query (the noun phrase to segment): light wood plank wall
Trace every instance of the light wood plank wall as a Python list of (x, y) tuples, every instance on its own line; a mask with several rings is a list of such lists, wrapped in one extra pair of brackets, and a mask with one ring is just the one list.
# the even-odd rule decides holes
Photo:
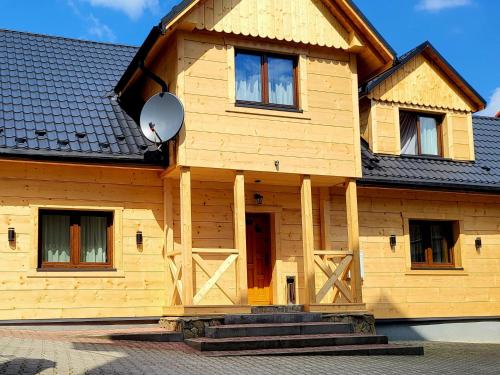
[[(280, 172), (355, 177), (360, 175), (360, 155), (356, 143), (359, 132), (353, 111), (353, 73), (350, 68), (351, 60), (348, 53), (310, 48), (291, 48), (273, 44), (252, 42), (199, 33), (180, 34), (184, 48), (178, 57), (180, 70), (177, 83), (177, 93), (183, 98), (186, 110), (185, 132), (181, 133), (178, 158), (179, 165), (263, 171), (275, 171), (275, 161), (280, 160)], [(234, 105), (235, 80), (234, 75), (234, 45), (249, 48), (300, 55), (299, 71), (300, 77), (300, 103), (303, 113), (293, 113), (239, 108)]]
[[(25, 319), (160, 316), (165, 303), (166, 293), (163, 248), (163, 211), (162, 182), (156, 171), (148, 171), (76, 166), (54, 166), (37, 163), (0, 162), (0, 320), (11, 319)], [(115, 260), (116, 272), (64, 273), (37, 273), (37, 239), (35, 206), (45, 206), (65, 208), (116, 209), (115, 220)], [(7, 240), (7, 230), (10, 226), (15, 228), (18, 237), (14, 247)], [(142, 230), (145, 243), (139, 249), (135, 242), (136, 230)]]
[[(359, 188), (359, 211), (361, 248), (364, 253), (364, 263), (365, 275), (363, 286), (363, 298), (369, 310), (374, 312), (377, 318), (409, 318), (475, 316), (500, 316), (500, 197), (493, 196), (385, 189), (369, 188)], [(464, 271), (410, 271), (409, 235), (405, 230), (404, 221), (412, 218), (454, 220), (459, 220), (461, 229), (459, 244), (459, 253)], [(397, 236), (397, 245), (394, 251), (389, 246), (389, 237), (392, 233)], [(483, 245), (479, 252), (475, 247), (475, 240), (481, 236)]]
[(301, 0), (238, 0), (234, 1), (220, 0), (207, 0), (200, 3), (191, 14), (187, 16), (184, 22), (190, 24), (194, 24), (197, 29), (229, 33), (237, 35), (249, 36), (273, 39), (284, 41), (347, 49), (352, 38), (347, 31), (332, 14), (322, 0), (305, 1)]
[(404, 110), (415, 111), (443, 116), (442, 130), (443, 134), (443, 156), (449, 158), (462, 161), (470, 161), (475, 159), (473, 138), (472, 115), (472, 107), (454, 85), (449, 82), (435, 65), (424, 57), (420, 55), (409, 61), (406, 65), (393, 75), (389, 77), (361, 100), (360, 109), (361, 115), (360, 119), (361, 133), (373, 152), (392, 155), (399, 155), (401, 151), (399, 128), (399, 111)]

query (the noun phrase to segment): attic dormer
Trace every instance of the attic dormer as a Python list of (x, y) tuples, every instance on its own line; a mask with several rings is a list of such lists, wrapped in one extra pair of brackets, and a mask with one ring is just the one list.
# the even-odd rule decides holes
[(428, 41), (420, 46), (400, 57), (393, 67), (365, 85), (360, 95), (361, 133), (373, 152), (382, 154), (446, 158), (464, 161), (471, 161), (475, 159), (472, 123), (472, 113), (485, 108), (485, 101), (453, 68), (435, 49)]

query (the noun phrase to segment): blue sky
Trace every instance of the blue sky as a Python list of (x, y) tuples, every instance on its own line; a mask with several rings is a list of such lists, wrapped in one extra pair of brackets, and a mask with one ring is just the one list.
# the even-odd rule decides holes
[[(500, 37), (498, 15), (500, 15), (500, 0), (354, 0), (358, 6), (399, 54), (403, 53), (426, 40), (430, 40), (443, 55), (479, 92), (491, 105), (488, 110), (488, 115), (500, 110)], [(0, 0), (2, 11), (0, 15), (0, 28), (135, 45), (141, 44), (151, 27), (180, 0)]]

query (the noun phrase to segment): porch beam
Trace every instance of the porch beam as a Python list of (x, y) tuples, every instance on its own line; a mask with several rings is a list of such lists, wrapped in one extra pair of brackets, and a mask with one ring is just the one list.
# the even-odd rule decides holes
[(248, 303), (247, 261), (246, 237), (245, 192), (245, 179), (243, 171), (236, 171), (234, 181), (234, 219), (234, 242), (235, 248), (238, 252), (236, 281), (237, 299), (240, 305), (247, 305)]
[(312, 196), (311, 176), (307, 175), (301, 176), (301, 186), (300, 190), (301, 194), (301, 206), (302, 228), (303, 253), (304, 273), (304, 291), (305, 299), (304, 304), (307, 310), (310, 304), (316, 303), (315, 275), (314, 260), (314, 246)]
[(346, 179), (345, 186), (346, 205), (348, 240), (348, 248), (353, 253), (352, 272), (351, 276), (352, 284), (351, 286), (355, 303), (362, 303), (362, 292), (361, 277), (360, 256), (359, 231), (357, 196), (357, 185), (355, 179)]
[(180, 186), (181, 230), (182, 263), (182, 280), (184, 296), (183, 301), (185, 305), (193, 305), (193, 270), (192, 247), (192, 232), (191, 191), (191, 171), (189, 167), (182, 167), (180, 173)]

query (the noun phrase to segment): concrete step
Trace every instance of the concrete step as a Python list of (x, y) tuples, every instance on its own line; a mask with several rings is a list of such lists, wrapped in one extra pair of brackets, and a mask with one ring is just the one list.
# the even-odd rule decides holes
[(226, 338), (252, 336), (272, 336), (329, 334), (347, 333), (351, 333), (351, 325), (343, 323), (319, 322), (307, 322), (305, 323), (292, 323), (270, 324), (237, 324), (208, 327), (205, 332), (207, 338)]
[(388, 344), (387, 336), (371, 335), (349, 334), (324, 334), (322, 335), (298, 335), (276, 336), (244, 337), (222, 338), (208, 338), (208, 337), (189, 339), (185, 340), (185, 343), (198, 350), (203, 351), (224, 351), (268, 349), (300, 348), (309, 347), (359, 345)]
[(386, 344), (373, 344), (371, 345), (354, 345), (332, 346), (296, 348), (278, 349), (254, 350), (226, 351), (213, 351), (204, 353), (206, 356), (215, 357), (240, 356), (289, 356), (320, 355), (343, 356), (369, 356), (386, 355), (401, 356), (406, 355), (411, 356), (424, 355), (424, 350), (422, 346), (413, 346)]
[(273, 313), (297, 313), (304, 312), (304, 306), (302, 305), (268, 305), (266, 306), (252, 306), (251, 310), (252, 314)]
[(255, 324), (288, 323), (320, 322), (322, 321), (322, 317), (321, 313), (273, 313), (251, 314), (237, 314), (224, 316), (224, 325), (237, 324)]

